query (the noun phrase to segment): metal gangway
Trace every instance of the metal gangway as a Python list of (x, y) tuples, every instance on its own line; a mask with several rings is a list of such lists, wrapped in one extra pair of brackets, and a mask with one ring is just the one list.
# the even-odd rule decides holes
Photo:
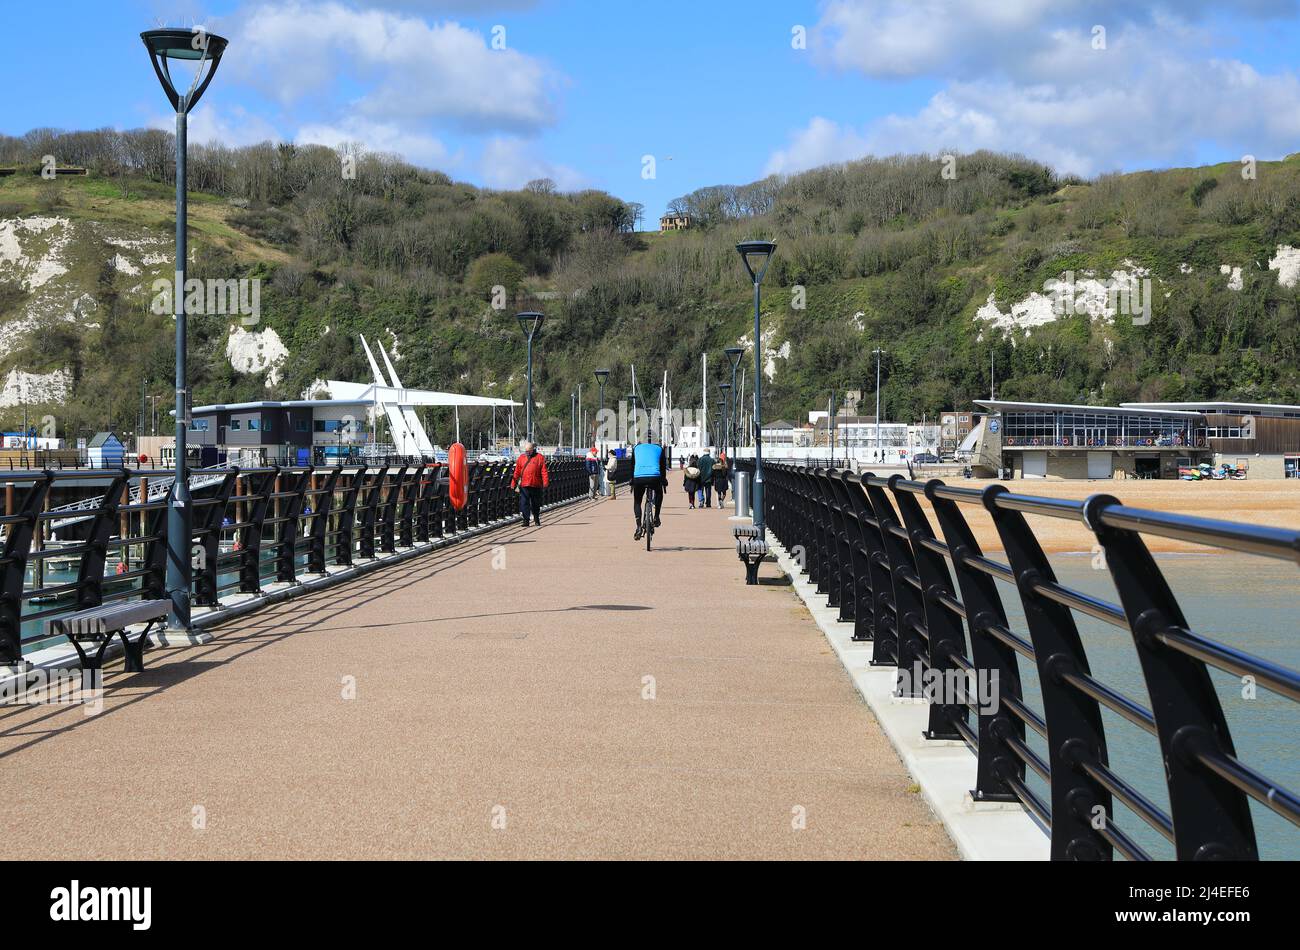
[[(98, 495), (50, 509), (50, 514), (56, 517), (50, 522), (52, 531), (89, 519), (103, 505), (104, 495)], [(175, 476), (162, 476), (152, 481), (145, 476), (129, 487), (127, 504), (134, 505), (162, 500), (168, 495), (175, 480)], [(194, 471), (189, 476), (189, 486), (191, 491), (218, 484), (223, 480), (228, 469), (224, 467)], [(141, 499), (142, 489), (147, 489), (147, 498)]]

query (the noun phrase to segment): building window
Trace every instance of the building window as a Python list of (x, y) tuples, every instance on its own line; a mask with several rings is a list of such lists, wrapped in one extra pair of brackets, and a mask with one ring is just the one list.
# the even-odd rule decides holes
[(259, 431), (260, 427), (260, 420), (256, 419), (248, 419), (248, 431)]
[(308, 424), (306, 420), (302, 419), (296, 419), (296, 432), (308, 432)]
[(197, 419), (192, 421), (192, 429), (195, 431), (208, 431), (210, 421), (206, 419)]
[(241, 420), (232, 418), (229, 423), (229, 427), (231, 431), (241, 431)]

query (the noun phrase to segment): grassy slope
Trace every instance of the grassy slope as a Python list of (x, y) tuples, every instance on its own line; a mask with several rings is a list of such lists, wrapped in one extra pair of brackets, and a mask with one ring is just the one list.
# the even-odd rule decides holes
[[(934, 412), (985, 394), (991, 345), (1003, 396), (1070, 400), (1223, 396), (1300, 400), (1294, 293), (1278, 287), (1266, 264), (1279, 243), (1300, 243), (1289, 220), (1225, 222), (1200, 212), (1186, 194), (1206, 177), (1231, 183), (1240, 166), (1230, 164), (1202, 169), (1177, 169), (1148, 176), (1164, 223), (1152, 225), (1150, 208), (1126, 207), (1132, 196), (1118, 195), (1096, 227), (1080, 225), (1100, 185), (1067, 185), (1057, 193), (993, 210), (974, 254), (923, 268), (904, 266), (863, 277), (801, 278), (797, 266), (764, 287), (765, 326), (775, 328), (774, 345), (790, 342), (790, 358), (778, 359), (769, 412), (794, 418), (825, 401), (830, 387), (871, 387), (873, 346), (889, 349), (885, 400), (895, 418)], [(190, 235), (198, 276), (267, 276), (289, 262), (309, 274), (303, 288), (289, 292), (271, 280), (263, 293), (264, 325), (276, 330), (292, 352), (278, 389), (232, 372), (224, 358), (225, 325), (216, 318), (196, 326), (192, 354), (196, 401), (295, 395), (317, 376), (366, 377), (355, 334), (400, 340), (404, 383), (519, 396), (522, 348), (514, 321), (458, 287), (436, 298), (416, 293), (400, 281), (334, 264), (316, 269), (287, 250), (254, 239), (229, 223), (238, 210), (212, 195), (190, 197)], [(722, 349), (751, 331), (750, 298), (738, 273), (696, 280), (675, 299), (617, 299), (609, 309), (588, 314), (561, 299), (547, 302), (549, 318), (535, 376), (546, 429), (568, 419), (568, 394), (579, 381), (594, 394), (591, 372), (599, 363), (616, 367), (606, 403), (628, 391), (627, 365), (637, 363), (642, 388), (651, 388), (667, 367), (681, 402), (698, 402), (699, 353), (706, 349), (719, 367)], [(82, 382), (68, 421), (94, 427), (101, 412), (120, 428), (133, 428), (141, 376), (151, 378), (150, 392), (165, 392), (169, 372), (171, 320), (148, 314), (131, 278), (102, 286), (102, 244), (71, 248), (69, 280), (98, 295), (119, 294), (117, 319), (82, 338)], [(1152, 270), (1157, 310), (1151, 327), (1107, 326), (1072, 317), (1013, 340), (992, 340), (971, 318), (992, 292), (1004, 311), (1066, 269), (1109, 274), (1128, 259)], [(171, 234), (173, 191), (153, 183), (76, 179), (57, 182), (59, 201), (51, 204), (47, 183), (17, 176), (0, 180), (0, 216), (55, 214), (128, 233)], [(624, 273), (656, 274), (672, 251), (732, 240), (730, 234), (646, 233), (623, 263)], [(49, 369), (66, 355), (36, 346), (0, 356), (0, 368)], [(1290, 162), (1260, 166), (1261, 177), (1299, 191), (1300, 165)], [(1219, 265), (1243, 266), (1245, 289), (1229, 291)], [(780, 238), (782, 254), (792, 261), (803, 248), (800, 236)], [(807, 285), (807, 310), (790, 308), (795, 280)], [(21, 307), (0, 293), (0, 321)], [(557, 292), (557, 283), (533, 277), (532, 290)], [(917, 224), (900, 222), (892, 231), (907, 235)]]

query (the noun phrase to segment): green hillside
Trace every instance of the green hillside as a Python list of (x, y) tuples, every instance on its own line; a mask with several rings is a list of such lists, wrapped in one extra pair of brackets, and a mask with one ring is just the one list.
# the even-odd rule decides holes
[[(396, 354), (405, 385), (522, 397), (524, 346), (513, 312), (534, 307), (548, 314), (535, 372), (542, 432), (569, 422), (569, 393), (602, 364), (616, 369), (608, 395), (627, 393), (631, 363), (650, 390), (666, 368), (678, 404), (699, 403), (699, 353), (720, 369), (723, 348), (751, 335), (751, 296), (734, 244), (745, 237), (771, 237), (780, 247), (764, 288), (764, 342), (773, 377), (765, 390), (765, 415), (799, 417), (836, 389), (874, 389), (873, 347), (885, 347), (883, 399), (890, 418), (917, 419), (986, 395), (992, 354), (1000, 397), (1073, 402), (1209, 398), (1300, 402), (1300, 323), (1297, 319), (1300, 231), (1300, 162), (1263, 163), (1249, 180), (1238, 164), (1067, 181), (1024, 159), (983, 153), (958, 156), (950, 178), (941, 159), (921, 156), (865, 160), (743, 186), (702, 189), (673, 203), (698, 221), (693, 230), (662, 235), (635, 231), (643, 210), (600, 192), (559, 194), (545, 181), (513, 193), (482, 190), (377, 154), (357, 157), (352, 179), (334, 150), (265, 145), (241, 149), (191, 148), (191, 278), (262, 278), (260, 322), (241, 346), (245, 357), (288, 352), (272, 369), (241, 373), (226, 356), (233, 318), (216, 314), (191, 319), (191, 367), (196, 403), (298, 396), (319, 378), (370, 378), (356, 335), (378, 338)], [(172, 320), (151, 312), (152, 281), (171, 272), (172, 202), (167, 136), (162, 132), (40, 132), (0, 141), (0, 167), (18, 166), (18, 174), (0, 178), (0, 373), (65, 374), (66, 398), (44, 399), (40, 384), (23, 396), (34, 412), (55, 414), (62, 436), (107, 426), (134, 432), (143, 395), (167, 396), (172, 370)], [(1079, 278), (1150, 274), (1151, 322), (1136, 326), (1127, 316), (1061, 315), (1042, 323), (1045, 285), (1069, 271)], [(44, 153), (89, 169), (89, 175), (46, 181), (30, 173)], [(991, 304), (1015, 327), (1007, 333), (975, 315)], [(490, 306), (493, 285), (510, 289), (505, 310)], [(15, 426), (22, 409), (0, 409), (0, 425)]]

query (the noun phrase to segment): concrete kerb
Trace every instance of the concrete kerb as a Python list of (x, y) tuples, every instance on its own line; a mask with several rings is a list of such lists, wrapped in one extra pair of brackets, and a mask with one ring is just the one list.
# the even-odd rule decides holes
[(934, 813), (938, 816), (964, 860), (1048, 860), (1051, 846), (1045, 828), (1020, 804), (975, 802), (970, 793), (976, 778), (976, 758), (962, 741), (927, 740), (922, 735), (928, 724), (928, 703), (895, 697), (896, 669), (892, 666), (872, 667), (873, 644), (852, 641), (853, 624), (837, 621), (838, 609), (826, 607), (826, 596), (818, 593), (794, 558), (776, 540), (769, 537), (770, 555), (804, 603), (835, 652)]
[[(451, 546), (519, 521), (521, 516), (513, 514), (482, 525), (390, 553), (379, 553), (375, 558), (346, 567), (328, 566), (326, 574), (303, 578), (292, 583), (278, 582), (269, 583), (257, 594), (233, 595), (230, 602), (216, 608), (206, 607), (196, 608), (192, 617), (192, 632), (182, 631), (171, 635), (175, 642), (167, 642), (167, 631), (156, 631), (149, 636), (155, 648), (174, 649), (200, 645), (212, 641), (210, 629), (275, 604), (333, 587), (382, 568), (402, 563), (422, 555)], [(79, 669), (80, 661), (74, 649), (64, 643), (25, 654), (25, 670), (14, 667), (0, 667), (0, 691), (8, 688), (20, 677), (33, 670)], [(544, 505), (542, 511), (554, 510), (589, 500), (585, 495)], [(123, 651), (120, 640), (112, 640), (103, 654), (105, 662), (119, 658)], [(138, 625), (128, 629), (132, 637), (143, 628)]]

